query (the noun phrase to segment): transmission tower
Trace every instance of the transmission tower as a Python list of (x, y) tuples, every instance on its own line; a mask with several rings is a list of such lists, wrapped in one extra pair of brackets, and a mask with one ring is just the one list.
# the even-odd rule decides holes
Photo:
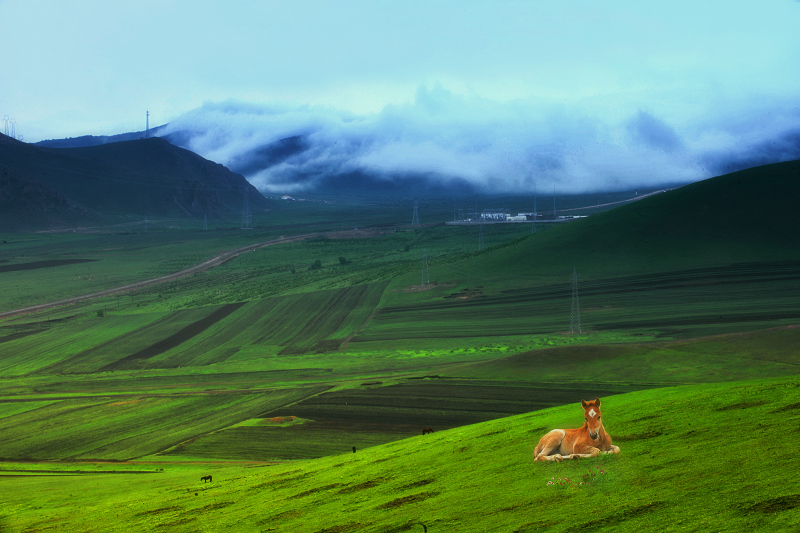
[(12, 118), (10, 121), (11, 123), (11, 137), (15, 139), (16, 139), (16, 131), (15, 126), (16, 120)]
[(414, 207), (412, 219), (412, 226), (419, 226), (420, 224), (419, 220), (418, 207), (418, 202), (415, 198), (414, 205)]
[(430, 283), (429, 270), (429, 262), (427, 253), (426, 249), (423, 249), (422, 258), (422, 278), (421, 285), (426, 285)]
[(5, 124), (4, 133), (7, 136), (9, 136), (9, 121), (10, 117), (8, 115), (4, 115), (4, 117), (3, 119)]
[(248, 189), (246, 186), (244, 189), (244, 194), (242, 214), (241, 229), (252, 229), (252, 218), (248, 196)]
[(556, 190), (555, 185), (554, 183), (553, 190), (553, 217), (554, 219), (558, 218), (556, 216), (557, 211), (556, 210)]
[(479, 227), (479, 228), (478, 251), (483, 250), (484, 246), (484, 225), (482, 221), (481, 220)]
[(147, 110), (146, 115), (146, 127), (145, 138), (149, 138), (149, 110)]
[(580, 314), (580, 310), (578, 292), (578, 277), (576, 269), (575, 267), (571, 276), (572, 296), (571, 309), (570, 328), (570, 333), (581, 333)]

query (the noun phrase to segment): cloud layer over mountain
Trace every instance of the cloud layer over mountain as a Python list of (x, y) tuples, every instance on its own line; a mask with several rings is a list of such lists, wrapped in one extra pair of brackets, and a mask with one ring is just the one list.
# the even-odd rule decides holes
[(377, 113), (360, 115), (328, 107), (252, 104), (236, 100), (205, 104), (171, 122), (164, 132), (175, 142), (245, 175), (260, 191), (276, 193), (293, 193), (322, 189), (331, 191), (362, 187), (417, 189), (435, 188), (500, 192), (530, 192), (535, 188), (565, 192), (630, 189), (689, 182), (754, 165), (800, 158), (800, 110), (791, 104), (766, 106), (754, 100), (703, 112), (666, 114), (640, 108), (636, 104), (605, 106), (598, 100), (570, 103), (523, 100), (495, 101), (473, 95), (456, 94), (440, 86), (420, 86), (412, 103), (390, 104)]

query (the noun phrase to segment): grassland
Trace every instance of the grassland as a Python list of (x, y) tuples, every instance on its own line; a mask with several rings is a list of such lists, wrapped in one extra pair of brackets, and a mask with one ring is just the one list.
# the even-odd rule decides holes
[[(736, 432), (759, 424), (765, 435), (732, 444), (738, 466), (757, 480), (751, 499), (726, 491), (717, 500), (735, 516), (731, 528), (779, 529), (796, 525), (799, 491), (793, 479), (784, 481), (789, 490), (770, 496), (760, 483), (775, 483), (782, 472), (759, 473), (747, 446), (771, 451), (772, 437), (787, 430), (798, 405), (796, 378), (800, 364), (800, 252), (786, 244), (800, 238), (800, 224), (776, 226), (772, 218), (740, 224), (738, 213), (724, 211), (767, 179), (761, 175), (723, 177), (716, 188), (700, 184), (533, 234), (528, 224), (485, 226), (486, 250), (477, 250), (478, 227), (377, 225), (373, 222), (406, 212), (383, 204), (350, 206), (322, 203), (290, 206), (252, 231), (159, 230), (149, 234), (88, 234), (7, 236), (0, 255), (14, 289), (0, 294), (2, 309), (82, 294), (89, 283), (107, 287), (173, 272), (229, 249), (295, 232), (325, 230), (318, 238), (254, 250), (201, 273), (113, 297), (99, 298), (0, 321), (0, 455), (10, 482), (21, 489), (55, 490), (50, 474), (70, 480), (51, 505), (15, 503), (4, 519), (11, 530), (83, 525), (68, 494), (88, 482), (99, 492), (89, 514), (132, 528), (217, 529), (238, 520), (243, 530), (336, 531), (406, 531), (421, 517), (440, 530), (504, 531), (598, 529), (608, 526), (651, 529), (685, 512), (688, 529), (703, 530), (701, 511), (713, 503), (709, 484), (695, 473), (703, 469), (724, 481), (749, 484), (720, 470), (734, 459), (715, 459), (725, 447), (716, 434), (728, 422)], [(564, 501), (573, 516), (588, 501), (579, 488), (541, 488), (520, 472), (539, 472), (529, 461), (530, 449), (546, 427), (574, 425), (570, 417), (555, 421), (580, 399), (598, 396), (625, 416), (607, 421), (627, 453), (607, 459), (625, 482), (603, 494), (613, 505), (567, 523), (537, 503)], [(569, 333), (572, 268), (579, 272), (582, 332)], [(136, 469), (137, 486), (114, 495), (115, 473), (88, 475), (95, 469), (115, 470)], [(677, 488), (669, 484), (685, 466), (700, 490), (678, 484), (700, 503), (679, 504)], [(716, 456), (702, 460), (690, 455), (680, 438), (694, 438)], [(676, 414), (666, 422), (645, 410), (657, 404), (662, 393)], [(238, 484), (198, 485), (194, 478), (211, 471)], [(430, 284), (421, 278), (422, 251), (430, 258)], [(289, 229), (286, 213), (312, 214)], [(454, 207), (444, 200), (437, 205), (443, 222)], [(767, 470), (789, 467), (770, 454)], [(787, 187), (782, 168), (766, 175)], [(578, 476), (577, 466), (561, 465), (566, 476)], [(481, 479), (500, 487), (483, 494)], [(420, 441), (423, 426), (437, 430)], [(725, 395), (726, 409), (711, 392)]]
[[(27, 464), (2, 463), (3, 473), (16, 475), (0, 485), (0, 495), (5, 503), (0, 520), (8, 531), (52, 529), (88, 531), (129, 531), (133, 530), (206, 531), (214, 530), (323, 532), (338, 531), (422, 531), (421, 523), (431, 531), (499, 532), (552, 531), (792, 531), (800, 527), (800, 485), (794, 473), (800, 468), (800, 457), (786, 449), (786, 435), (794, 432), (800, 419), (800, 383), (796, 376), (735, 383), (655, 389), (608, 397), (602, 402), (605, 425), (622, 454), (558, 464), (533, 463), (531, 451), (539, 437), (550, 428), (577, 425), (580, 406), (572, 404), (409, 438), (372, 448), (311, 460), (270, 465), (250, 463), (124, 463), (109, 465), (36, 465), (37, 473)], [(212, 484), (200, 482), (200, 476), (213, 475)], [(127, 469), (150, 473), (123, 473)]]

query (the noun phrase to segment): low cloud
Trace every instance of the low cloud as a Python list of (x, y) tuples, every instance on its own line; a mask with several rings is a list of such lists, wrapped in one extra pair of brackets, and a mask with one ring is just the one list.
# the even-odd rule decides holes
[(800, 114), (796, 108), (776, 106), (768, 113), (718, 112), (714, 121), (685, 119), (680, 123), (641, 108), (619, 111), (619, 116), (599, 116), (587, 105), (570, 108), (566, 104), (528, 101), (497, 102), (479, 97), (455, 94), (440, 86), (419, 88), (413, 101), (402, 105), (388, 105), (380, 113), (361, 115), (324, 107), (254, 104), (232, 100), (206, 104), (170, 123), (164, 132), (171, 140), (246, 176), (261, 191), (273, 193), (294, 193), (317, 190), (345, 192), (368, 187), (378, 190), (396, 189), (411, 195), (432, 190), (478, 190), (486, 192), (530, 192), (535, 187), (567, 193), (652, 187), (690, 182), (748, 166), (800, 158)]

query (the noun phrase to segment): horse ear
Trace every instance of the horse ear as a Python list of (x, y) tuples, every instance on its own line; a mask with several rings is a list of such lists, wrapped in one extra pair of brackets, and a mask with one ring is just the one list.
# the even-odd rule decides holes
[(597, 398), (595, 400), (595, 406), (599, 408), (601, 404), (600, 400), (601, 399)]
[(588, 404), (583, 400), (581, 400), (582, 409), (583, 407), (585, 410)]

